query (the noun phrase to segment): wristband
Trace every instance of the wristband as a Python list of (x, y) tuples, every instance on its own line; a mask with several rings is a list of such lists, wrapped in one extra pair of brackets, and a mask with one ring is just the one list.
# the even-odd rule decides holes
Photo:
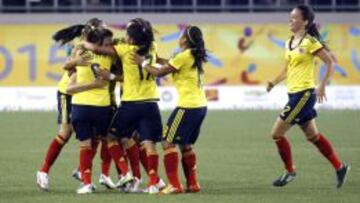
[(148, 63), (145, 59), (141, 64), (142, 69), (143, 68), (148, 65)]
[(115, 74), (111, 73), (110, 72), (109, 79), (110, 80), (115, 80), (116, 76)]

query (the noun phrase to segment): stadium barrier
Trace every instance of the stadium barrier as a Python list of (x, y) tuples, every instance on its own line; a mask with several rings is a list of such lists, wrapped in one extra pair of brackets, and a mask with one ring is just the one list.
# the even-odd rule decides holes
[[(209, 109), (216, 109), (214, 110), (226, 109), (230, 110), (235, 109), (249, 109), (253, 110), (266, 109), (282, 109), (287, 101), (287, 95), (285, 86), (280, 86), (273, 89), (271, 93), (267, 93), (264, 86), (249, 87), (239, 86), (209, 86), (205, 88), (209, 102), (208, 103)], [(57, 106), (56, 99), (56, 93), (57, 89), (54, 87), (4, 87), (0, 89), (0, 111), (17, 111), (21, 110), (26, 111), (34, 110), (45, 111), (56, 110)], [(317, 104), (316, 108), (327, 109), (360, 109), (360, 86), (332, 86), (327, 88), (327, 101), (322, 104)], [(173, 109), (176, 105), (178, 96), (174, 87), (160, 87), (159, 92), (160, 100), (159, 105), (162, 110), (168, 110)], [(116, 92), (118, 99), (120, 93), (118, 88)]]

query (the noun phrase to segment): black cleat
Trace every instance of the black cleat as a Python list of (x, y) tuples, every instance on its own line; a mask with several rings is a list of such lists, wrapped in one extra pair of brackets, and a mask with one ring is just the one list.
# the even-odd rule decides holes
[(343, 165), (340, 169), (336, 171), (337, 181), (337, 186), (335, 187), (340, 188), (341, 188), (346, 181), (347, 176), (349, 171), (350, 171), (350, 166), (347, 164), (343, 164)]
[(273, 186), (278, 187), (282, 187), (286, 185), (295, 179), (296, 175), (296, 173), (295, 172), (289, 173), (290, 172), (285, 172), (285, 173), (278, 178), (278, 179), (273, 182)]

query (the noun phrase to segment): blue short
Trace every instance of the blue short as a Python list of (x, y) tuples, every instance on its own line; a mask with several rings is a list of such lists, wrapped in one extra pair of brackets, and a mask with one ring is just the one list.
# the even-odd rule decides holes
[(57, 93), (57, 108), (58, 112), (57, 121), (58, 124), (67, 124), (71, 123), (71, 107), (72, 109), (71, 98), (73, 96), (66, 94), (63, 93), (59, 91)]
[(166, 140), (167, 142), (179, 144), (194, 144), (198, 138), (200, 133), (201, 126), (206, 115), (207, 111), (207, 107), (193, 108), (185, 108), (177, 107), (172, 113), (169, 118), (167, 124), (164, 129), (163, 136), (163, 140)]
[(109, 124), (111, 119), (111, 107), (100, 107), (96, 106), (78, 105), (73, 104), (72, 109), (72, 123), (78, 140), (83, 141), (92, 138), (96, 136), (106, 136), (108, 131)]
[(112, 123), (110, 132), (114, 135), (121, 138), (126, 137), (130, 138), (135, 130), (139, 133), (139, 138), (140, 142), (145, 140), (149, 140), (154, 142), (158, 142), (161, 140), (162, 128), (162, 124), (160, 112), (159, 108), (156, 102), (123, 102), (116, 113)]
[(292, 125), (296, 124), (301, 125), (302, 125), (309, 121), (313, 119), (317, 116), (317, 113), (314, 107), (316, 103), (316, 95), (314, 89), (310, 89), (299, 92), (288, 94), (289, 96), (289, 100), (288, 102), (280, 114), (280, 118), (286, 122)]

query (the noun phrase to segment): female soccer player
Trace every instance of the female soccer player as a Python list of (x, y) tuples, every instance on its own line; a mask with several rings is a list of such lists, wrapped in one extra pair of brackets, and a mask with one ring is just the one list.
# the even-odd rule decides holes
[[(92, 169), (92, 160), (94, 156), (94, 152), (92, 147), (92, 143), (95, 136), (103, 136), (107, 135), (108, 126), (111, 119), (111, 114), (109, 86), (109, 82), (97, 79), (96, 69), (101, 69), (110, 70), (112, 62), (112, 57), (90, 53), (92, 57), (90, 65), (84, 66), (76, 66), (76, 73), (72, 75), (67, 91), (73, 94), (72, 101), (72, 122), (78, 141), (79, 139), (80, 155), (80, 170), (83, 184), (77, 191), (78, 194), (92, 193), (93, 189), (91, 181)], [(123, 176), (122, 185), (132, 180), (132, 176), (128, 169), (128, 167), (119, 145), (108, 147), (110, 154), (119, 168), (120, 168)], [(91, 27), (85, 27), (84, 29), (90, 29), (88, 33), (83, 37), (87, 42), (93, 44), (101, 45), (104, 29), (100, 29)], [(113, 144), (108, 142), (108, 145)]]
[(200, 191), (200, 186), (196, 177), (196, 156), (193, 147), (200, 133), (200, 129), (207, 112), (207, 102), (203, 86), (203, 72), (204, 74), (203, 64), (206, 60), (207, 55), (201, 30), (196, 26), (188, 26), (184, 32), (179, 42), (182, 52), (179, 53), (166, 64), (157, 69), (146, 61), (144, 57), (136, 56), (134, 60), (139, 64), (149, 73), (154, 76), (160, 77), (171, 73), (173, 77), (179, 96), (177, 107), (171, 114), (165, 127), (162, 142), (163, 148), (165, 152), (164, 162), (167, 176), (170, 184), (160, 192), (164, 194), (179, 193), (184, 192), (178, 176), (178, 165), (179, 159), (175, 144), (178, 144), (182, 154), (182, 163), (187, 183), (187, 191), (195, 193)]
[[(123, 139), (127, 138), (123, 136), (131, 136), (135, 129), (139, 134), (140, 143), (146, 148), (147, 158), (147, 172), (149, 176), (148, 190), (146, 191), (150, 194), (158, 193), (160, 187), (163, 187), (162, 181), (158, 176), (158, 155), (156, 149), (156, 142), (161, 141), (162, 125), (160, 113), (157, 103), (159, 99), (156, 82), (154, 78), (144, 70), (140, 69), (131, 56), (136, 53), (149, 58), (154, 64), (156, 61), (156, 54), (154, 44), (154, 37), (151, 23), (142, 19), (138, 18), (130, 21), (127, 26), (126, 33), (126, 37), (125, 41), (111, 48), (102, 46), (98, 46), (88, 43), (83, 44), (84, 48), (94, 51), (95, 53), (113, 56), (119, 56), (122, 62), (124, 79), (123, 84), (122, 102), (115, 117), (113, 128), (111, 133)], [(113, 143), (117, 138), (113, 136), (108, 136), (108, 142)]]
[[(327, 138), (319, 132), (315, 122), (315, 118), (317, 114), (314, 108), (317, 99), (320, 104), (326, 100), (326, 85), (330, 79), (334, 69), (334, 63), (330, 56), (329, 51), (327, 47), (322, 40), (314, 21), (315, 16), (311, 7), (301, 5), (296, 7), (291, 11), (290, 18), (290, 29), (294, 34), (286, 43), (285, 59), (286, 63), (285, 67), (277, 77), (267, 85), (267, 91), (270, 92), (272, 88), (283, 80), (287, 79), (287, 84), (289, 100), (275, 123), (271, 134), (277, 146), (281, 158), (285, 166), (286, 172), (273, 182), (273, 185), (278, 187), (286, 185), (294, 179), (296, 175), (295, 167), (293, 164), (290, 145), (284, 134), (295, 124), (299, 125), (308, 140), (314, 144), (324, 157), (328, 159), (336, 171), (337, 179), (337, 187), (340, 188), (344, 183), (350, 167), (341, 161)], [(326, 75), (315, 90), (315, 80), (314, 76), (315, 66), (315, 57), (319, 57), (327, 66), (327, 70)]]
[[(67, 142), (71, 136), (73, 129), (71, 123), (70, 117), (71, 111), (71, 94), (66, 92), (66, 88), (69, 82), (69, 73), (67, 70), (73, 68), (77, 65), (86, 65), (86, 57), (81, 55), (78, 53), (70, 57), (63, 67), (66, 71), (64, 71), (63, 75), (58, 85), (57, 99), (58, 105), (58, 116), (57, 120), (59, 127), (58, 134), (53, 140), (49, 146), (45, 159), (41, 168), (37, 173), (37, 184), (41, 189), (48, 190), (49, 186), (49, 179), (48, 174), (52, 165), (53, 165), (61, 151), (63, 147)], [(56, 42), (60, 42), (63, 46), (64, 45), (72, 46), (71, 43), (75, 37), (66, 35), (64, 34), (68, 28), (57, 31), (53, 37)], [(102, 21), (96, 18), (92, 18), (85, 25), (77, 26), (79, 29), (74, 31), (78, 32), (77, 35), (79, 35), (82, 31), (81, 27), (88, 26), (99, 27), (103, 25)], [(68, 55), (70, 56), (71, 50), (70, 50)]]

